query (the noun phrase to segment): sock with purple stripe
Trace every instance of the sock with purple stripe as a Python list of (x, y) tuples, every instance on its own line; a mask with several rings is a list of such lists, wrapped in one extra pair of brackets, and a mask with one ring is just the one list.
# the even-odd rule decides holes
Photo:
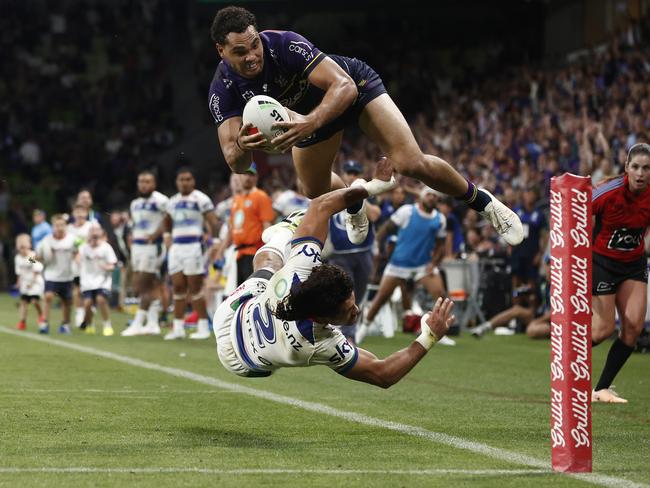
[(463, 201), (471, 208), (477, 211), (483, 211), (489, 202), (490, 204), (491, 199), (489, 195), (483, 191), (479, 189), (471, 182), (467, 180), (468, 185), (468, 189), (466, 193), (461, 196), (456, 198)]

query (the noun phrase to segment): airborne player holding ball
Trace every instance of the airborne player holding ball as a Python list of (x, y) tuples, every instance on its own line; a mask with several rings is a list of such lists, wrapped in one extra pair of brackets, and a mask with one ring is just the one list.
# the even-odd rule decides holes
[(650, 144), (640, 143), (634, 145), (629, 151), (625, 167), (625, 174), (609, 180), (593, 190), (592, 207), (595, 220), (593, 247), (593, 306), (592, 333), (593, 345), (597, 345), (612, 335), (615, 330), (615, 313), (618, 309), (621, 322), (621, 329), (618, 337), (611, 347), (604, 368), (592, 394), (592, 402), (619, 403), (628, 403), (610, 388), (612, 382), (631, 354), (644, 324), (647, 304), (647, 283), (648, 279), (647, 260), (644, 250), (644, 236), (650, 224)]
[[(308, 197), (314, 198), (331, 190), (346, 187), (342, 181), (331, 169), (341, 144), (344, 127), (356, 124), (377, 144), (399, 173), (418, 179), (430, 187), (462, 200), (485, 217), (510, 245), (519, 244), (523, 238), (523, 227), (517, 215), (486, 191), (480, 189), (464, 178), (450, 165), (440, 158), (422, 153), (404, 117), (386, 92), (382, 80), (374, 70), (358, 59), (324, 54), (305, 38), (294, 32), (273, 30), (258, 32), (255, 16), (244, 8), (230, 6), (217, 12), (211, 28), (212, 39), (221, 58), (210, 87), (209, 107), (218, 127), (218, 137), (226, 162), (235, 173), (242, 173), (251, 165), (253, 150), (291, 151), (298, 177)], [(251, 124), (242, 124), (242, 113), (246, 102), (256, 95), (269, 95), (286, 107), (291, 120), (274, 124), (285, 132), (268, 141), (261, 132), (250, 134)], [(368, 221), (361, 201), (347, 208), (346, 229), (351, 242), (360, 243), (365, 239), (368, 229)]]

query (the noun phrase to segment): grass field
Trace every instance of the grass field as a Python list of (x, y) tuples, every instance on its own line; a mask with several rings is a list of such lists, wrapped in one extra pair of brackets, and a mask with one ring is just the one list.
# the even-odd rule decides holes
[[(634, 354), (617, 380), (617, 388), (631, 403), (593, 406), (594, 474), (576, 477), (550, 473), (548, 342), (533, 342), (523, 337), (487, 337), (480, 342), (463, 335), (455, 348), (438, 346), (400, 383), (386, 391), (344, 379), (326, 368), (283, 370), (266, 379), (240, 379), (225, 372), (217, 360), (214, 341), (169, 343), (153, 337), (104, 337), (76, 333), (68, 337), (55, 334), (40, 342), (32, 314), (27, 332), (12, 333), (16, 318), (15, 301), (4, 294), (0, 299), (0, 487), (9, 486), (265, 486), (276, 487), (459, 486), (645, 486), (650, 476), (650, 356)], [(401, 334), (392, 340), (368, 338), (366, 347), (382, 357), (408, 344), (412, 338)], [(599, 372), (609, 345), (594, 350), (595, 371)], [(112, 320), (117, 332), (123, 328), (127, 316), (115, 313)]]

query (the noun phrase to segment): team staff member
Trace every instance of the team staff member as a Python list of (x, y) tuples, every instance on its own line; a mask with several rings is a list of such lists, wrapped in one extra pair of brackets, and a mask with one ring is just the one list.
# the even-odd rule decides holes
[[(218, 127), (218, 136), (225, 159), (232, 170), (241, 173), (251, 165), (251, 151), (261, 149), (269, 143), (280, 150), (291, 150), (297, 174), (307, 196), (311, 198), (344, 186), (340, 178), (330, 171), (340, 147), (344, 128), (357, 124), (393, 164), (399, 173), (416, 178), (432, 188), (461, 199), (491, 222), (510, 245), (517, 245), (523, 238), (523, 230), (518, 216), (486, 191), (481, 190), (464, 178), (450, 165), (440, 158), (422, 153), (405, 119), (386, 91), (379, 75), (361, 60), (335, 55), (325, 55), (304, 37), (294, 32), (273, 30), (258, 32), (255, 16), (244, 8), (230, 6), (217, 12), (211, 28), (212, 39), (221, 58), (209, 90), (209, 107)], [(290, 121), (278, 122), (276, 126), (287, 131), (270, 141), (265, 141), (263, 134), (247, 135), (250, 125), (242, 125), (243, 106), (253, 95), (267, 95), (275, 98), (289, 109)], [(350, 242), (362, 243), (367, 233), (367, 220), (361, 202), (347, 209), (353, 217), (348, 228)]]
[(253, 273), (253, 258), (257, 250), (263, 245), (262, 236), (263, 231), (271, 225), (276, 217), (272, 205), (272, 201), (268, 194), (256, 186), (258, 178), (256, 164), (252, 163), (245, 173), (239, 176), (242, 191), (233, 196), (229, 220), (229, 236), (221, 245), (217, 258), (222, 260), (224, 251), (233, 243), (237, 252), (236, 258), (237, 274), (237, 286), (242, 283)]
[(593, 247), (593, 283), (592, 287), (593, 303), (592, 336), (594, 346), (610, 337), (615, 330), (615, 313), (617, 309), (621, 322), (621, 329), (618, 337), (611, 346), (604, 368), (592, 394), (592, 402), (627, 403), (626, 399), (620, 397), (609, 387), (631, 354), (643, 327), (647, 304), (647, 259), (644, 253), (644, 236), (650, 222), (650, 145), (641, 143), (633, 146), (629, 151), (625, 167), (625, 174), (611, 179), (593, 191), (592, 208), (595, 221)]

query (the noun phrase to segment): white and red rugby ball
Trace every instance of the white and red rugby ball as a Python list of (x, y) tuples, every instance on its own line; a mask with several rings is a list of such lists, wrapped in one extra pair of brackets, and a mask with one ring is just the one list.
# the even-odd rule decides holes
[[(273, 124), (280, 122), (285, 122), (291, 120), (286, 110), (278, 101), (271, 97), (264, 95), (258, 95), (251, 98), (244, 107), (242, 118), (244, 124), (250, 123), (253, 127), (248, 130), (249, 134), (254, 134), (260, 131), (269, 142), (276, 137), (284, 133), (286, 129), (277, 128), (272, 129)], [(281, 152), (269, 145), (262, 150), (268, 153), (278, 153)]]

